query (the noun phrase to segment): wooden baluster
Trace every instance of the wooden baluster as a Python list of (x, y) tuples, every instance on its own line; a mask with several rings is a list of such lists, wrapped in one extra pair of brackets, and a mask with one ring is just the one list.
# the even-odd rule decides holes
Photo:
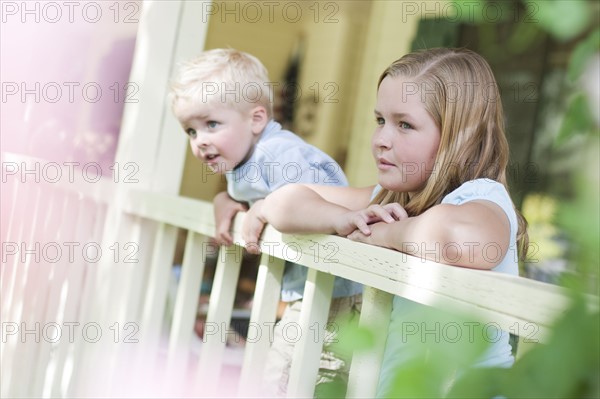
[(299, 323), (301, 336), (294, 350), (287, 394), (287, 398), (313, 397), (317, 378), (325, 331), (325, 327), (327, 323), (334, 281), (333, 275), (310, 268), (307, 277)]
[(161, 223), (158, 229), (154, 245), (151, 268), (148, 282), (148, 286), (145, 299), (140, 330), (146, 343), (152, 346), (156, 345), (159, 340), (162, 327), (162, 320), (165, 308), (169, 280), (172, 267), (173, 253), (164, 248), (174, 248), (177, 235), (177, 229), (173, 226)]
[[(84, 277), (82, 283), (82, 293), (75, 321), (79, 323), (77, 331), (77, 338), (73, 344), (71, 357), (72, 367), (72, 371), (64, 397), (75, 397), (80, 396), (78, 392), (85, 393), (85, 378), (81, 378), (89, 371), (93, 353), (92, 349), (98, 344), (90, 343), (83, 339), (82, 330), (89, 321), (98, 321), (98, 315), (94, 313), (94, 302), (97, 298), (98, 270), (98, 265), (93, 263), (84, 262), (82, 266), (84, 270)], [(85, 214), (91, 217), (89, 230), (84, 232), (80, 237), (81, 242), (102, 242), (102, 235), (107, 213), (107, 206), (88, 200)]]
[[(32, 395), (33, 384), (24, 382), (35, 380), (38, 367), (31, 367), (33, 359), (44, 344), (42, 336), (44, 310), (46, 306), (46, 294), (49, 290), (49, 277), (53, 268), (45, 259), (42, 249), (47, 242), (55, 241), (56, 226), (62, 216), (61, 202), (52, 194), (48, 202), (41, 201), (42, 191), (48, 189), (42, 184), (24, 183), (19, 200), (19, 207), (23, 208), (18, 220), (19, 226), (17, 242), (21, 245), (15, 266), (12, 295), (9, 311), (4, 320), (18, 323), (20, 334), (14, 337), (17, 342), (6, 342), (2, 351), (6, 351), (3, 365), (10, 364), (9, 368), (3, 367), (8, 373), (2, 377), (8, 382), (6, 388), (10, 392), (7, 397), (16, 397)], [(29, 255), (24, 251), (33, 251)], [(52, 216), (53, 222), (48, 223)], [(25, 260), (20, 258), (25, 254)]]
[[(196, 319), (200, 289), (204, 272), (206, 252), (209, 241), (208, 237), (189, 230), (186, 241), (181, 274), (175, 302), (169, 340), (168, 377), (170, 389), (184, 389), (188, 361), (189, 349), (194, 331), (194, 323)], [(165, 393), (175, 396), (184, 395), (181, 390), (178, 395), (173, 391)]]
[[(238, 397), (253, 397), (259, 395), (258, 389), (261, 381), (270, 345), (271, 331), (273, 327), (279, 302), (281, 289), (281, 283), (284, 267), (284, 260), (264, 252), (261, 257), (251, 315), (238, 393)], [(257, 332), (255, 338), (251, 335), (253, 331)]]
[(370, 329), (375, 333), (374, 346), (370, 348), (368, 352), (362, 352), (354, 355), (352, 359), (346, 398), (364, 398), (375, 397), (379, 376), (382, 361), (386, 343), (391, 311), (393, 295), (365, 285), (363, 293), (363, 300), (359, 325)]
[[(73, 262), (80, 257), (79, 252), (85, 243), (81, 243), (76, 234), (79, 223), (79, 216), (78, 195), (74, 193), (68, 193), (63, 197), (61, 192), (61, 197), (54, 199), (61, 206), (56, 210), (60, 212), (60, 223), (52, 236), (55, 242), (62, 250), (62, 254), (58, 262), (51, 262), (51, 259), (44, 259), (43, 267), (50, 267), (50, 278), (47, 282), (47, 297), (41, 297), (39, 305), (45, 310), (36, 312), (43, 327), (49, 325), (48, 334), (52, 334), (55, 330), (54, 325), (60, 334), (68, 335), (64, 323), (72, 322), (66, 316), (67, 299), (71, 290), (74, 289), (74, 280), (69, 285), (69, 275), (74, 267)], [(52, 397), (59, 396), (59, 384), (55, 384), (57, 372), (61, 369), (59, 352), (68, 345), (68, 337), (62, 336), (55, 343), (51, 336), (44, 336), (37, 350), (37, 356), (32, 364), (36, 364), (37, 371), (30, 387), (32, 396), (43, 397)], [(79, 245), (74, 247), (72, 260), (69, 259), (69, 251), (62, 246), (68, 242)], [(56, 225), (50, 224), (48, 229), (56, 229)], [(99, 252), (97, 256), (103, 256)]]
[[(68, 382), (74, 370), (74, 354), (78, 347), (83, 349), (83, 341), (81, 333), (82, 328), (79, 322), (79, 311), (85, 290), (89, 287), (85, 284), (86, 270), (86, 262), (81, 253), (76, 250), (73, 259), (65, 259), (65, 263), (68, 263), (65, 283), (68, 287), (67, 297), (65, 302), (62, 330), (62, 337), (55, 357), (56, 369), (51, 384), (51, 397), (68, 397)], [(76, 199), (74, 204), (77, 208), (77, 220), (72, 220), (75, 225), (74, 234), (71, 241), (81, 244), (76, 249), (81, 249), (83, 245), (94, 241), (89, 239), (94, 223), (94, 209), (89, 200), (81, 197)], [(72, 342), (69, 341), (71, 332), (68, 328), (72, 328)]]
[(229, 329), (242, 258), (242, 248), (234, 245), (229, 247), (221, 246), (211, 293), (202, 346), (197, 374), (197, 380), (198, 394), (208, 397), (214, 397), (216, 394), (221, 372), (224, 351), (226, 343), (226, 337)]
[[(2, 300), (0, 304), (0, 313), (6, 318), (11, 307), (12, 295), (18, 262), (20, 255), (20, 244), (17, 239), (19, 226), (21, 225), (20, 213), (24, 211), (24, 205), (21, 201), (26, 198), (23, 193), (25, 187), (16, 179), (8, 179), (2, 188), (2, 201), (0, 201), (1, 217), (1, 235), (3, 242), (3, 258), (0, 267), (0, 292), (2, 296)], [(5, 351), (1, 351), (0, 356), (0, 360), (4, 355)]]

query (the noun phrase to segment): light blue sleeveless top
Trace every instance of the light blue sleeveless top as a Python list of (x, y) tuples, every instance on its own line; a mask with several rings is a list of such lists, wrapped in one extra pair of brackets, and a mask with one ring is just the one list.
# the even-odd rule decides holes
[[(452, 321), (452, 316), (439, 310), (396, 296), (393, 300), (392, 313), (384, 357), (382, 364), (377, 392), (377, 397), (383, 397), (390, 388), (399, 367), (417, 356), (418, 346), (423, 343), (434, 344), (440, 341), (453, 342), (460, 334), (463, 341), (467, 336), (469, 326)], [(510, 197), (503, 185), (490, 179), (477, 179), (465, 183), (442, 199), (442, 203), (458, 205), (475, 200), (485, 200), (493, 202), (502, 208), (510, 222), (510, 236), (509, 249), (502, 260), (492, 271), (514, 275), (518, 275), (518, 260), (516, 240), (518, 229), (517, 216)], [(514, 363), (508, 333), (495, 327), (496, 323), (488, 323), (482, 331), (486, 334), (483, 339), (489, 343), (487, 349), (477, 361), (466, 367), (510, 367)], [(433, 321), (423, 315), (427, 312), (435, 313), (440, 318)], [(374, 191), (373, 197), (382, 188), (378, 185)], [(409, 331), (413, 340), (407, 339)]]

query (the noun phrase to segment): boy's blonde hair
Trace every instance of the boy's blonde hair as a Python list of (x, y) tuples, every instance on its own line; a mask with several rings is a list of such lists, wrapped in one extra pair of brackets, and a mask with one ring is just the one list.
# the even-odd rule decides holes
[[(372, 203), (384, 203), (397, 202), (405, 208), (409, 215), (418, 215), (442, 201), (443, 197), (468, 181), (479, 178), (488, 178), (501, 183), (507, 188), (506, 170), (509, 158), (509, 149), (504, 129), (504, 115), (498, 87), (492, 71), (486, 60), (475, 52), (465, 49), (436, 48), (418, 51), (404, 56), (391, 64), (380, 76), (378, 87), (386, 76), (409, 78), (418, 89), (424, 106), (440, 130), (440, 142), (433, 170), (423, 189), (410, 198), (408, 193), (400, 193), (382, 189)], [(527, 223), (517, 210), (519, 226), (518, 239), (523, 255), (527, 246)]]
[(225, 104), (241, 111), (247, 110), (258, 105), (262, 106), (266, 109), (268, 117), (272, 119), (273, 111), (272, 86), (268, 79), (268, 72), (262, 63), (255, 57), (247, 53), (233, 49), (212, 49), (201, 53), (197, 58), (180, 64), (177, 78), (171, 82), (169, 98), (173, 107), (179, 99), (206, 104)]

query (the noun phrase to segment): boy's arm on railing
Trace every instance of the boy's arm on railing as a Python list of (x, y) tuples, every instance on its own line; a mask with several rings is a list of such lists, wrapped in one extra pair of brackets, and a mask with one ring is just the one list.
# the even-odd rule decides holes
[(218, 193), (213, 200), (216, 228), (215, 239), (218, 245), (232, 245), (233, 243), (230, 231), (231, 226), (233, 222), (233, 219), (238, 212), (243, 212), (248, 210), (247, 205), (236, 201), (231, 198), (226, 191)]

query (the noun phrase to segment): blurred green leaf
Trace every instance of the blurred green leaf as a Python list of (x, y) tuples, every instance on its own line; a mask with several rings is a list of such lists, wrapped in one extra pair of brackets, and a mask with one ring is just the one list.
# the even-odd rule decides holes
[(551, 338), (546, 344), (537, 346), (525, 354), (514, 366), (510, 372), (515, 383), (510, 385), (506, 392), (508, 397), (585, 397), (590, 395), (589, 388), (592, 384), (589, 379), (590, 373), (598, 378), (600, 357), (598, 338), (600, 333), (600, 319), (597, 310), (594, 314), (589, 313), (581, 296), (577, 295), (573, 297), (574, 302), (566, 313), (554, 324)]
[(591, 313), (587, 310), (582, 296), (576, 295), (573, 299), (573, 303), (561, 318), (554, 325), (551, 338), (546, 344), (538, 345), (525, 354), (509, 369), (490, 368), (469, 370), (460, 377), (449, 392), (448, 397), (493, 397), (498, 396), (512, 398), (571, 397), (595, 397), (598, 393), (598, 379), (600, 375), (600, 347), (598, 338), (600, 333), (600, 316), (598, 312)]
[(338, 321), (339, 327), (338, 342), (333, 346), (344, 352), (361, 351), (366, 351), (373, 347), (375, 343), (375, 334), (371, 327), (360, 327), (353, 323), (346, 323)]
[(580, 77), (584, 70), (586, 64), (590, 57), (600, 49), (600, 29), (597, 29), (589, 34), (585, 40), (579, 43), (573, 51), (569, 62), (568, 71), (568, 77), (573, 83)]
[(519, 54), (523, 53), (531, 47), (535, 43), (539, 41), (542, 35), (542, 31), (539, 30), (536, 25), (526, 21), (520, 21), (516, 26), (509, 39), (508, 40), (508, 48), (511, 50), (512, 54)]
[(481, 10), (483, 10), (486, 4), (486, 0), (455, 0), (450, 3), (459, 11), (460, 15), (456, 16), (455, 17), (462, 22), (469, 23), (480, 23), (485, 22), (485, 17)]
[(527, 1), (526, 4), (533, 18), (537, 19), (543, 28), (558, 39), (566, 41), (575, 37), (585, 30), (590, 20), (591, 11), (587, 2), (580, 0), (559, 0), (555, 1), (539, 0)]
[(452, 387), (447, 396), (449, 398), (471, 398), (475, 397), (488, 398), (498, 397), (498, 395), (504, 391), (504, 385), (510, 383), (509, 375), (510, 369), (486, 368), (479, 368), (470, 370), (459, 378)]
[(320, 384), (316, 386), (315, 391), (315, 397), (319, 399), (338, 398), (344, 398), (346, 395), (346, 382), (339, 380), (333, 380), (335, 381)]
[[(444, 397), (458, 370), (462, 370), (477, 362), (488, 346), (489, 325), (485, 323), (478, 323), (458, 315), (435, 308), (423, 307), (417, 314), (413, 313), (397, 327), (401, 330), (395, 331), (392, 323), (391, 334), (397, 336), (399, 340), (393, 352), (394, 358), (390, 359), (390, 363), (402, 358), (391, 381), (386, 397), (393, 398)], [(406, 322), (412, 323), (417, 329), (412, 335), (403, 330)]]
[(587, 97), (582, 93), (578, 93), (570, 102), (567, 109), (557, 138), (555, 142), (556, 146), (563, 144), (567, 140), (577, 134), (589, 133), (592, 128), (594, 123), (591, 115), (590, 115)]
[(577, 194), (572, 201), (562, 204), (557, 215), (559, 225), (567, 231), (575, 245), (572, 258), (577, 275), (564, 283), (578, 292), (584, 292), (599, 296), (600, 284), (600, 191), (599, 183), (600, 177), (600, 138), (592, 136), (586, 138), (587, 151), (580, 156), (582, 163), (582, 170), (576, 180)]

